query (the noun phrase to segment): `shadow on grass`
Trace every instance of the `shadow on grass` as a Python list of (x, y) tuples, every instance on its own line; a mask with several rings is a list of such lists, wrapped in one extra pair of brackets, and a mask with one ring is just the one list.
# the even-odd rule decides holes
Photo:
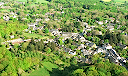
[(68, 76), (69, 75), (75, 70), (82, 67), (83, 66), (88, 66), (88, 64), (82, 63), (83, 64), (71, 65), (69, 67), (65, 67), (64, 70), (59, 70), (58, 68), (54, 68), (53, 67), (52, 72), (48, 72), (50, 73), (50, 76)]

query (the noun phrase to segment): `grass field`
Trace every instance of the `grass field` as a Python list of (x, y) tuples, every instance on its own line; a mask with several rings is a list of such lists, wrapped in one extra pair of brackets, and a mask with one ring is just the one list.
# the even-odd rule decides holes
[(31, 37), (35, 38), (39, 38), (38, 37), (42, 39), (48, 39), (50, 37), (46, 36), (42, 36), (37, 34), (35, 34), (23, 33), (23, 36), (25, 36), (29, 38), (33, 38)]
[(50, 71), (52, 71), (53, 68), (58, 68), (58, 66), (54, 64), (53, 64), (50, 62), (44, 62), (42, 63), (45, 68)]
[[(124, 2), (123, 3), (126, 1), (128, 1), (128, 0), (115, 0), (115, 2), (122, 2), (120, 3)], [(112, 1), (110, 0), (101, 0), (107, 2)]]
[(128, 0), (115, 0), (115, 2), (119, 2), (124, 3), (126, 1), (128, 1)]
[[(44, 0), (36, 0), (36, 2), (44, 3), (48, 3), (48, 1)], [(16, 0), (22, 2), (27, 2), (27, 0)]]
[(52, 71), (53, 68), (57, 68), (59, 67), (55, 64), (50, 63), (52, 62), (44, 62), (42, 63), (44, 67), (34, 71), (32, 73), (31, 72), (29, 76), (50, 76), (49, 71)]
[(40, 68), (40, 69), (33, 71), (35, 72), (30, 73), (30, 75), (28, 76), (50, 76), (49, 72), (44, 68)]
[(110, 0), (101, 0), (107, 2), (112, 1)]

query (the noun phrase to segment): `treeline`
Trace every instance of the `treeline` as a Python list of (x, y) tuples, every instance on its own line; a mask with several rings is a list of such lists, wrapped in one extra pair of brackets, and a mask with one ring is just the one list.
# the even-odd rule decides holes
[[(0, 22), (0, 37), (4, 38), (4, 39), (8, 40), (10, 38), (9, 36), (14, 35), (17, 36), (17, 35), (21, 35), (23, 30), (27, 28), (27, 25), (24, 24), (24, 23), (21, 23), (21, 22), (17, 21), (14, 22), (11, 20), (7, 22), (7, 21), (5, 21), (1, 19), (1, 22)], [(16, 35), (16, 34), (18, 34)]]

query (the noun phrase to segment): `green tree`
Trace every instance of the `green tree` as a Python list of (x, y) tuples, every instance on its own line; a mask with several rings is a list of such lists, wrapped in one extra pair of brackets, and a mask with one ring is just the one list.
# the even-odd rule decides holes
[(48, 28), (45, 28), (45, 33), (49, 33), (49, 32)]

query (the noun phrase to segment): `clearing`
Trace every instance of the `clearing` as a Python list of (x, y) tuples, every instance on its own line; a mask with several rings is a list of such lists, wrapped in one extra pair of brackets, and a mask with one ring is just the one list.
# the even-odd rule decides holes
[(101, 1), (109, 2), (112, 0), (103, 0)]
[[(44, 0), (36, 0), (36, 2), (44, 3), (48, 3), (48, 1)], [(18, 0), (16, 1), (23, 2), (27, 2), (27, 0)]]
[(29, 74), (31, 75), (28, 76), (50, 76), (49, 72), (44, 68), (39, 68), (41, 69), (36, 70)]
[(52, 71), (53, 68), (57, 68), (59, 67), (55, 64), (50, 63), (52, 62), (42, 62), (42, 63), (44, 67), (34, 71), (32, 73), (31, 72), (29, 76), (50, 76), (49, 71)]
[[(116, 2), (124, 3), (126, 1), (128, 1), (128, 0), (113, 0)], [(101, 1), (109, 2), (112, 0), (103, 0)]]
[(42, 39), (48, 39), (49, 37), (48, 36), (44, 36), (37, 34), (35, 34), (23, 33), (23, 36), (25, 36), (29, 38), (33, 38), (31, 37), (35, 38), (39, 38), (38, 37)]

